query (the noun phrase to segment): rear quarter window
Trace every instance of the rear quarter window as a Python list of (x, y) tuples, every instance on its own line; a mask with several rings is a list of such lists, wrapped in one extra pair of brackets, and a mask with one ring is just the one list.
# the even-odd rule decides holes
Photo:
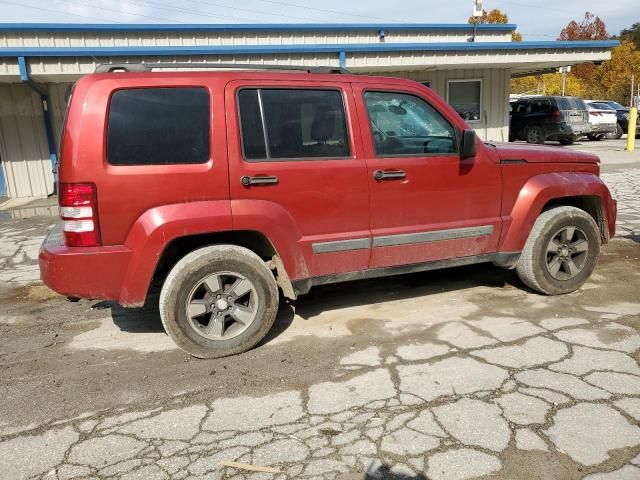
[(557, 97), (558, 108), (561, 110), (587, 110), (586, 104), (581, 98), (573, 97)]
[(107, 133), (107, 161), (113, 165), (157, 165), (206, 163), (210, 158), (209, 145), (210, 136), (209, 121), (210, 115), (208, 91), (203, 87), (190, 88), (139, 88), (114, 91), (110, 102)]

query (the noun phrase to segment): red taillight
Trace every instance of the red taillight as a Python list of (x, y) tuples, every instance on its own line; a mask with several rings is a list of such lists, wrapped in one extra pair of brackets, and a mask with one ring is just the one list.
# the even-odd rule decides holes
[(551, 120), (555, 122), (560, 122), (562, 118), (561, 112), (559, 110), (555, 109), (552, 113), (551, 116)]
[(100, 242), (99, 228), (97, 212), (97, 198), (95, 185), (86, 183), (79, 184), (65, 183), (61, 183), (59, 188), (59, 198), (60, 214), (65, 243), (67, 246), (76, 247), (99, 246)]

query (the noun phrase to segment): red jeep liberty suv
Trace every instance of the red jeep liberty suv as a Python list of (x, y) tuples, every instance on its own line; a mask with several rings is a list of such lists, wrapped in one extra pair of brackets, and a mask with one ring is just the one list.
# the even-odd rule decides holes
[(256, 345), (272, 327), (278, 308), (280, 292), (292, 300), (315, 285), (483, 262), (515, 269), (526, 286), (550, 296), (575, 291), (588, 279), (597, 262), (601, 246), (615, 233), (616, 204), (599, 175), (599, 159), (593, 155), (551, 147), (484, 144), (451, 107), (425, 86), (406, 79), (351, 75), (319, 68), (282, 72), (283, 68), (224, 71), (154, 71), (150, 66), (124, 66), (83, 77), (73, 87), (62, 136), (59, 181), (60, 224), (47, 236), (40, 254), (41, 275), (46, 285), (65, 296), (114, 300), (124, 306), (142, 306), (152, 284), (161, 284), (160, 313), (166, 331), (180, 348), (197, 357), (215, 357), (242, 352)]

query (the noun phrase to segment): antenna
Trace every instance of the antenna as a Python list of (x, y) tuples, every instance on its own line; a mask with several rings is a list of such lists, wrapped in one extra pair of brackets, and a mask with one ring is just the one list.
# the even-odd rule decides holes
[(483, 1), (481, 0), (475, 0), (473, 13), (473, 17), (477, 18), (482, 17), (483, 13)]
[(470, 19), (470, 22), (473, 23), (473, 36), (468, 40), (474, 43), (476, 39), (477, 27), (478, 23), (480, 23), (480, 19), (483, 15), (483, 7), (482, 0), (474, 0), (474, 8), (472, 18), (473, 20)]

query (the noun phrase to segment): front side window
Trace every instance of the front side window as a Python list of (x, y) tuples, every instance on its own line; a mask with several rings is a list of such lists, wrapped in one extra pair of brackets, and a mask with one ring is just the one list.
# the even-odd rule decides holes
[(238, 103), (244, 159), (251, 160), (323, 158), (344, 158), (350, 156), (347, 125), (342, 95), (339, 91), (331, 90), (291, 89), (241, 89), (238, 94)]
[(368, 113), (375, 150), (377, 156), (397, 156), (439, 154), (450, 154), (456, 152), (456, 137), (454, 127), (438, 112), (430, 105), (420, 98), (409, 94), (394, 92), (365, 92), (364, 97)]
[(471, 80), (457, 81), (448, 81), (448, 102), (458, 113), (464, 120), (471, 122), (481, 120), (481, 80)]
[(113, 165), (150, 165), (195, 164), (208, 162), (210, 156), (209, 111), (209, 94), (205, 88), (137, 88), (115, 91), (112, 96), (109, 111), (107, 138), (107, 154), (108, 162)]

